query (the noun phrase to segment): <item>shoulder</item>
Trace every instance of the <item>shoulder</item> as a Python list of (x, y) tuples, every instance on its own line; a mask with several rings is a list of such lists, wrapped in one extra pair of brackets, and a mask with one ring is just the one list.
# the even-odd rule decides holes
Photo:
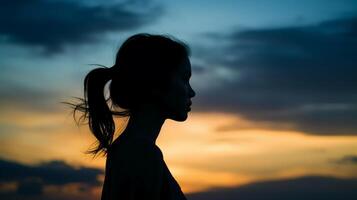
[(161, 150), (155, 145), (138, 142), (129, 142), (127, 143), (123, 143), (112, 148), (107, 158), (109, 166), (106, 175), (109, 187), (114, 189), (109, 190), (111, 199), (145, 199), (156, 200), (161, 199), (161, 197), (164, 173), (164, 168)]

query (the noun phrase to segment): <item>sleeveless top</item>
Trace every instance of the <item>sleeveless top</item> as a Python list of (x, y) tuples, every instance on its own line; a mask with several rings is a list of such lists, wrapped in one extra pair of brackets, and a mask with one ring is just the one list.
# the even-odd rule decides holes
[[(178, 183), (172, 175), (165, 162), (161, 151), (159, 147), (144, 140), (128, 140), (124, 137), (123, 137), (116, 140), (108, 152), (106, 161), (104, 185), (103, 186), (101, 200), (182, 200), (187, 200)], [(148, 173), (148, 179), (155, 179), (153, 180), (143, 181), (139, 178), (136, 178), (135, 173), (140, 173), (145, 180)], [(160, 171), (156, 169), (160, 167)]]

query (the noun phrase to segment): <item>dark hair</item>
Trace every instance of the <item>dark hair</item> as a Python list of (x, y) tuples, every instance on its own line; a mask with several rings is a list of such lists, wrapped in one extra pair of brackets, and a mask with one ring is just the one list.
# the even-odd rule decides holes
[[(76, 98), (81, 102), (77, 103), (69, 103), (74, 109), (73, 116), (78, 125), (87, 120), (91, 131), (96, 138), (98, 145), (93, 149), (86, 151), (95, 155), (102, 152), (105, 156), (112, 143), (115, 130), (115, 124), (112, 116), (126, 117), (130, 116), (133, 111), (148, 101), (155, 101), (149, 92), (153, 89), (157, 89), (161, 91), (166, 91), (172, 76), (182, 60), (190, 55), (190, 49), (186, 44), (170, 36), (164, 35), (155, 35), (144, 33), (130, 36), (122, 45), (117, 53), (115, 64), (109, 68), (101, 65), (87, 74), (84, 81), (84, 98)], [(104, 87), (110, 80), (109, 91), (109, 96), (105, 98), (104, 91)], [(83, 112), (78, 121), (76, 119), (76, 111)]]

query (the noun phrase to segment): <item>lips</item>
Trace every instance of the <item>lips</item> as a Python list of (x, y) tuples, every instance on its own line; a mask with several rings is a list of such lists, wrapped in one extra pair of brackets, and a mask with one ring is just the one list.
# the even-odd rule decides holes
[(187, 111), (191, 111), (191, 109), (192, 101), (190, 99), (187, 105), (187, 109), (186, 107)]
[(191, 107), (192, 103), (191, 101), (187, 106), (187, 110), (190, 111), (191, 111)]

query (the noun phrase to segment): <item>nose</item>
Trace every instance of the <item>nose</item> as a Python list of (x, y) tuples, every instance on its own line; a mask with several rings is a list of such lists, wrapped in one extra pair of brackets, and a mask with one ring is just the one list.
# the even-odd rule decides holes
[(194, 90), (193, 90), (191, 86), (190, 87), (190, 94), (189, 94), (191, 99), (192, 98), (196, 95), (196, 94)]

